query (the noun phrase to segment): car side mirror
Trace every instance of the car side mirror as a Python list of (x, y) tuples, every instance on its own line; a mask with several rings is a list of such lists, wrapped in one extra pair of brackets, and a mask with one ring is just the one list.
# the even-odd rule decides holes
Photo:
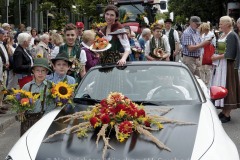
[(221, 99), (226, 97), (228, 93), (228, 90), (225, 88), (221, 86), (211, 86), (210, 89), (210, 95), (212, 100), (216, 100)]

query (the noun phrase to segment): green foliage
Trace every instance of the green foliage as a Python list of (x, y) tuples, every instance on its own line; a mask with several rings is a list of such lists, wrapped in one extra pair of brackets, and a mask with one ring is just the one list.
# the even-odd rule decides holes
[(68, 17), (62, 13), (56, 13), (58, 12), (54, 13), (54, 19), (52, 19), (51, 24), (52, 25), (48, 28), (53, 29), (60, 30), (65, 27), (66, 23), (67, 23)]
[(218, 22), (220, 17), (224, 15), (226, 15), (226, 5), (228, 0), (200, 0), (202, 1), (196, 0), (169, 0), (168, 3), (169, 8), (169, 12), (174, 12), (175, 17), (176, 21), (183, 23), (186, 23), (186, 18), (190, 19), (189, 18), (194, 15), (198, 16), (204, 21)]

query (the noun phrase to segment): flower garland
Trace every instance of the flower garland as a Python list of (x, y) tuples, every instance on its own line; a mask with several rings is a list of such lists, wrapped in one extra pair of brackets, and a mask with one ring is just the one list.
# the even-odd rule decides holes
[(26, 111), (32, 110), (34, 107), (35, 102), (36, 102), (40, 95), (41, 94), (34, 94), (33, 96), (32, 92), (30, 92), (23, 90), (12, 89), (12, 91), (13, 93), (6, 96), (5, 101), (11, 105), (12, 110), (16, 111), (18, 115), (17, 115), (19, 120), (22, 122), (26, 120), (24, 113)]
[[(133, 132), (137, 132), (146, 136), (160, 148), (168, 151), (172, 151), (167, 146), (151, 134), (148, 130), (159, 130), (163, 129), (163, 123), (172, 123), (181, 125), (194, 124), (192, 123), (184, 122), (168, 119), (162, 116), (154, 115), (147, 114), (145, 110), (143, 105), (139, 105), (133, 102), (128, 98), (121, 93), (115, 92), (111, 92), (106, 99), (104, 99), (98, 104), (94, 105), (92, 109), (88, 111), (83, 111), (77, 112), (71, 115), (62, 116), (55, 120), (56, 121), (63, 119), (67, 119), (63, 122), (68, 122), (74, 119), (82, 119), (86, 122), (82, 122), (70, 128), (64, 128), (63, 130), (55, 132), (54, 134), (48, 136), (44, 141), (46, 141), (54, 136), (59, 134), (63, 134), (69, 132), (76, 133), (79, 138), (87, 136), (87, 132), (93, 129), (101, 128), (97, 135), (96, 143), (97, 147), (101, 136), (105, 144), (104, 146), (102, 155), (102, 159), (105, 159), (105, 155), (108, 148), (114, 149), (109, 143), (110, 138), (106, 137), (107, 128), (114, 129), (116, 133), (116, 137), (119, 142), (123, 142), (130, 137)], [(171, 110), (172, 108), (168, 109), (161, 109), (165, 114)]]

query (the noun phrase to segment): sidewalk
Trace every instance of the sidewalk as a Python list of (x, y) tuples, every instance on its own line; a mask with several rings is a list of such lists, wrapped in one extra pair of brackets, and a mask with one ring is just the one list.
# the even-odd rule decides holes
[[(0, 114), (0, 132), (1, 132), (8, 127), (13, 123), (16, 121), (15, 118), (16, 113), (13, 113), (15, 112), (9, 110), (6, 114)], [(5, 105), (6, 107), (6, 104)]]

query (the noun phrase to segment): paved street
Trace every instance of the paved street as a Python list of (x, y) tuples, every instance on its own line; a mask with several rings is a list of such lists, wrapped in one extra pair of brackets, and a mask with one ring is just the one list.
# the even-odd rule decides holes
[[(3, 160), (9, 151), (15, 143), (19, 138), (20, 124), (19, 122), (15, 122), (2, 132), (0, 132), (0, 160)], [(232, 114), (232, 121), (229, 123), (223, 125), (226, 131), (231, 138), (233, 140), (237, 147), (240, 154), (240, 124), (240, 109), (233, 111)]]
[(20, 136), (20, 124), (19, 122), (15, 122), (12, 124), (2, 132), (0, 132), (0, 160), (4, 160), (4, 159), (10, 150), (19, 138)]

